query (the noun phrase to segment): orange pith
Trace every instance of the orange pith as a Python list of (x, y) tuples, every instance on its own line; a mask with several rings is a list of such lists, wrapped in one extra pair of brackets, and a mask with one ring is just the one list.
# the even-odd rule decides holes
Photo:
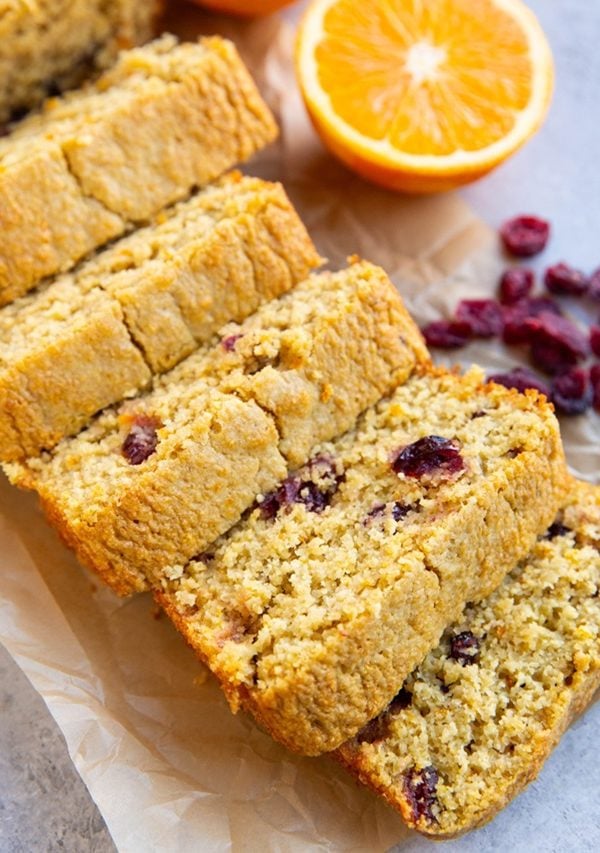
[(533, 14), (516, 0), (312, 0), (299, 34), (297, 65), (304, 97), (313, 121), (330, 147), (350, 165), (373, 179), (402, 189), (404, 172), (410, 189), (418, 189), (416, 175), (427, 175), (425, 190), (461, 183), (492, 168), (525, 141), (539, 125), (547, 109), (552, 86), (552, 64), (549, 48)]

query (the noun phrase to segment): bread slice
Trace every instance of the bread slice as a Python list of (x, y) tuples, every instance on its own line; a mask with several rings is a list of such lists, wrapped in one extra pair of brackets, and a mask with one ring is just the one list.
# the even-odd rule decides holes
[(346, 767), (398, 809), (409, 826), (435, 838), (450, 838), (485, 824), (535, 777), (570, 721), (586, 707), (600, 683), (600, 488), (583, 483), (573, 483), (567, 503), (545, 535), (538, 540), (529, 555), (486, 601), (468, 606), (461, 620), (445, 633), (440, 644), (408, 678), (386, 711), (366, 726), (359, 735), (339, 749), (337, 756)]
[(335, 749), (387, 706), (408, 674), (437, 642), (446, 626), (459, 617), (466, 603), (487, 596), (548, 526), (563, 499), (567, 475), (556, 418), (544, 398), (484, 384), (482, 372), (474, 370), (462, 378), (426, 367), (362, 417), (357, 427), (335, 442), (316, 447), (311, 462), (261, 499), (244, 521), (185, 566), (173, 566), (157, 599), (198, 654), (218, 677), (234, 710), (242, 705), (278, 740), (293, 750), (312, 755)]
[(121, 54), (116, 65), (89, 88), (47, 102), (43, 111), (24, 120), (0, 144), (0, 217), (4, 235), (0, 248), (0, 304), (6, 304), (36, 285), (43, 278), (71, 268), (80, 258), (131, 227), (152, 218), (162, 208), (188, 195), (194, 187), (205, 185), (232, 166), (247, 159), (276, 136), (276, 126), (232, 44), (216, 36), (194, 44), (178, 44), (172, 36), (166, 36), (149, 45)]
[(241, 325), (226, 326), (222, 341), (214, 348), (201, 350), (155, 381), (155, 389), (99, 416), (89, 428), (38, 458), (4, 466), (14, 483), (37, 490), (48, 515), (84, 563), (99, 572), (112, 587), (123, 594), (161, 581), (165, 567), (186, 562), (234, 524), (259, 495), (273, 488), (286, 474), (289, 466), (305, 463), (314, 445), (350, 428), (360, 412), (409, 376), (417, 363), (428, 358), (422, 339), (390, 281), (380, 269), (363, 262), (339, 273), (315, 275), (278, 300), (267, 303)]
[(0, 122), (5, 122), (18, 110), (29, 109), (38, 105), (49, 91), (78, 85), (87, 75), (113, 62), (119, 50), (139, 44), (151, 37), (156, 19), (163, 4), (161, 0), (46, 0), (34, 3), (17, 0), (0, 0)]
[(233, 173), (162, 215), (158, 224), (134, 232), (60, 279), (0, 310), (0, 460), (9, 461), (40, 453), (82, 428), (97, 411), (143, 389), (153, 374), (164, 372), (212, 338), (224, 323), (243, 320), (263, 303), (290, 289), (319, 264), (321, 260), (281, 186)]

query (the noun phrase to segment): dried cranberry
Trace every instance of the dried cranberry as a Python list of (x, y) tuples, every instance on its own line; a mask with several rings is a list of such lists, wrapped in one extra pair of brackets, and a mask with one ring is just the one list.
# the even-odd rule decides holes
[(559, 412), (569, 415), (576, 415), (584, 413), (592, 404), (593, 394), (587, 370), (583, 368), (576, 367), (556, 377), (552, 383), (552, 400)]
[(559, 522), (553, 522), (548, 529), (544, 537), (546, 539), (552, 539), (556, 537), (565, 535), (571, 532), (571, 528), (568, 527)]
[(437, 803), (436, 793), (439, 776), (434, 766), (430, 765), (418, 770), (413, 767), (405, 775), (403, 788), (405, 797), (411, 808), (413, 819), (417, 823), (422, 817), (431, 822), (437, 822), (433, 810)]
[(503, 327), (503, 315), (501, 306), (495, 300), (485, 299), (481, 300), (463, 300), (459, 302), (456, 312), (456, 320), (469, 326), (472, 335), (481, 338), (487, 338), (499, 335)]
[(239, 333), (237, 334), (233, 334), (225, 337), (221, 340), (221, 344), (224, 349), (228, 352), (233, 352), (235, 349), (237, 341), (243, 337), (243, 334)]
[(463, 667), (469, 665), (475, 664), (480, 650), (480, 641), (471, 631), (466, 631), (458, 634), (451, 638), (449, 657), (460, 663)]
[(590, 383), (592, 387), (593, 401), (593, 406), (596, 411), (600, 413), (600, 364), (594, 364), (590, 369)]
[(301, 470), (285, 479), (278, 488), (265, 495), (260, 505), (261, 514), (264, 519), (273, 519), (282, 507), (288, 507), (294, 503), (302, 503), (309, 511), (320, 513), (328, 506), (339, 485), (344, 480), (344, 475), (338, 473), (334, 461), (323, 454), (315, 457)]
[(541, 314), (546, 313), (554, 314), (556, 316), (563, 316), (563, 311), (556, 301), (549, 297), (545, 296), (535, 296), (527, 299), (525, 305), (528, 316), (533, 317), (539, 317)]
[(399, 451), (392, 460), (391, 465), (395, 473), (401, 473), (408, 477), (417, 478), (440, 474), (449, 477), (463, 470), (465, 465), (456, 442), (436, 435), (432, 435), (420, 439)]
[(590, 347), (594, 355), (600, 357), (600, 325), (592, 325), (590, 329)]
[(139, 465), (151, 456), (154, 452), (158, 443), (157, 429), (161, 426), (160, 422), (152, 416), (138, 415), (134, 419), (129, 432), (122, 445), (122, 454), (131, 465)]
[(516, 267), (505, 271), (500, 280), (500, 300), (503, 305), (512, 305), (528, 296), (532, 289), (534, 284), (534, 274), (533, 270), (522, 267)]
[(504, 313), (504, 324), (502, 336), (504, 342), (511, 345), (522, 344), (528, 341), (529, 332), (527, 328), (526, 323), (530, 316), (523, 301), (512, 306), (505, 306)]
[(581, 296), (588, 290), (589, 282), (586, 276), (580, 271), (575, 269), (564, 262), (561, 262), (548, 268), (545, 273), (544, 280), (545, 285), (549, 292), (559, 295)]
[(596, 300), (600, 300), (600, 268), (591, 274), (589, 281), (588, 296)]
[(554, 375), (568, 371), (575, 365), (577, 361), (569, 351), (561, 347), (557, 347), (553, 345), (540, 342), (534, 342), (531, 347), (530, 354), (533, 365), (539, 369), (550, 375)]
[(443, 320), (430, 323), (422, 329), (422, 331), (428, 346), (442, 348), (458, 348), (467, 344), (472, 336), (471, 328), (468, 323), (451, 320)]
[(523, 393), (527, 389), (534, 389), (550, 398), (550, 388), (544, 381), (540, 379), (528, 369), (523, 367), (518, 367), (507, 373), (494, 374), (488, 377), (488, 381), (492, 381), (505, 387), (509, 388), (513, 388)]
[(550, 233), (550, 226), (548, 222), (538, 217), (529, 215), (521, 215), (509, 220), (503, 224), (500, 230), (500, 235), (506, 249), (516, 257), (530, 257), (539, 253), (544, 249), (548, 241)]
[(529, 342), (531, 338), (531, 331), (527, 323), (529, 319), (534, 318), (546, 313), (562, 316), (562, 312), (560, 308), (554, 301), (547, 297), (534, 297), (521, 300), (513, 305), (503, 307), (504, 322), (503, 339), (506, 344), (520, 344)]
[(526, 322), (530, 342), (534, 344), (547, 345), (554, 348), (560, 355), (562, 361), (573, 364), (589, 355), (589, 344), (586, 336), (575, 324), (566, 318), (558, 316), (549, 312), (542, 312), (539, 316), (530, 318)]

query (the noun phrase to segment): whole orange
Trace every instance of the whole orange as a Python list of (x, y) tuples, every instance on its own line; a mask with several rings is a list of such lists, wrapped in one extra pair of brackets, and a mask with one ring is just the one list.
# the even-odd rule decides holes
[(257, 17), (270, 14), (290, 4), (295, 0), (191, 0), (197, 4), (211, 10), (224, 13), (246, 17)]

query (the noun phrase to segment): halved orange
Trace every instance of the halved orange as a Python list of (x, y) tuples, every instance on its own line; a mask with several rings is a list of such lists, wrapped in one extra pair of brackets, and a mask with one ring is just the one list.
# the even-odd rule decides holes
[(297, 71), (305, 103), (314, 124), (327, 146), (344, 162), (366, 178), (392, 189), (418, 193), (450, 189), (487, 173), (521, 146), (541, 126), (550, 102), (553, 80), (552, 56), (546, 38), (534, 15), (520, 0), (312, 0), (299, 29), (296, 54)]
[(192, 2), (214, 11), (246, 17), (257, 17), (273, 13), (287, 5), (289, 5), (295, 0), (192, 0)]

